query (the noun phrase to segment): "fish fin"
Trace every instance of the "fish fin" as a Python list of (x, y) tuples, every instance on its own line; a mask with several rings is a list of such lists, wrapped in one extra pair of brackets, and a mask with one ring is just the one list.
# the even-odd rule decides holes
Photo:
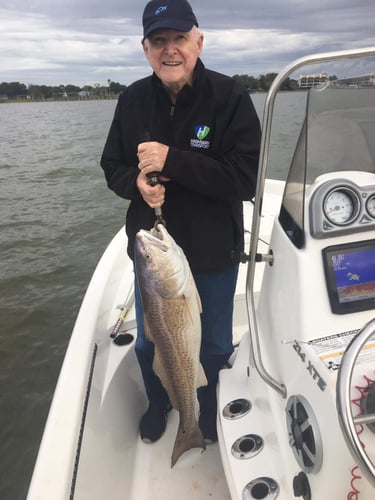
[(169, 380), (168, 374), (165, 370), (164, 365), (160, 357), (159, 349), (155, 346), (153, 365), (153, 369), (156, 374), (159, 378), (170, 399), (170, 401), (173, 407), (178, 410), (177, 406), (177, 402), (174, 398), (174, 391), (170, 387), (168, 382)]
[(201, 312), (202, 314), (202, 306), (200, 296), (198, 291), (196, 287), (195, 288), (196, 299), (198, 306), (200, 314)]
[(190, 279), (189, 286), (186, 286), (183, 295), (188, 301), (191, 300), (197, 304), (198, 306), (199, 313), (202, 313), (202, 306), (200, 296), (195, 283), (194, 279), (192, 275), (190, 275)]
[[(197, 291), (196, 290), (196, 295), (194, 296), (183, 294), (183, 298), (185, 301), (187, 314), (190, 319), (190, 321), (193, 325), (196, 321), (197, 315), (200, 321), (200, 318), (199, 316), (202, 312), (202, 308), (201, 304), (200, 297)], [(197, 314), (197, 306), (198, 308), (198, 315)]]
[(206, 448), (205, 442), (201, 431), (196, 421), (195, 424), (189, 432), (186, 432), (183, 428), (180, 423), (177, 434), (171, 459), (171, 468), (175, 465), (177, 461), (183, 453), (193, 448), (202, 448), (204, 451)]
[(205, 372), (203, 368), (202, 364), (199, 364), (198, 373), (197, 384), (197, 388), (208, 385), (208, 383)]

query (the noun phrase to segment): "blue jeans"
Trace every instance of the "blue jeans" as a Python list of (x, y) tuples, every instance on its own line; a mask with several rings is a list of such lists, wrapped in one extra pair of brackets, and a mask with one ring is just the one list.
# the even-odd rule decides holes
[[(198, 389), (198, 396), (201, 406), (216, 406), (216, 386), (218, 378), (218, 373), (233, 352), (232, 333), (233, 309), (233, 303), (238, 273), (238, 264), (228, 270), (220, 273), (203, 273), (193, 274), (202, 304), (201, 322), (202, 326), (202, 337), (200, 359), (208, 381), (208, 386)], [(137, 281), (135, 277), (135, 300), (137, 327), (138, 331), (135, 348), (139, 364), (141, 369), (147, 395), (150, 403), (160, 406), (167, 406), (169, 399), (159, 379), (154, 373), (152, 369), (154, 346), (145, 336), (143, 324), (143, 309)]]

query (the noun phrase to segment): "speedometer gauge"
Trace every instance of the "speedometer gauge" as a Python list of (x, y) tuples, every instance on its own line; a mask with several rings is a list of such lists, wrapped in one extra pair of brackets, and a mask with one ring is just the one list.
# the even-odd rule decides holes
[(358, 212), (359, 208), (358, 198), (353, 191), (343, 188), (339, 188), (328, 193), (324, 201), (323, 209), (328, 221), (336, 225), (344, 225), (349, 223), (354, 220)]
[(373, 218), (375, 218), (375, 194), (369, 197), (366, 204), (366, 208), (369, 215)]

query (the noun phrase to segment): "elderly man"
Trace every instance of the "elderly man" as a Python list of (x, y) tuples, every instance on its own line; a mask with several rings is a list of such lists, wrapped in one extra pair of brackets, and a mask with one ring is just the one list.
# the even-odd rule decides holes
[[(133, 258), (135, 234), (141, 229), (150, 229), (154, 223), (154, 208), (162, 206), (169, 232), (184, 251), (191, 267), (202, 302), (202, 340), (200, 356), (209, 384), (197, 390), (200, 406), (199, 425), (207, 442), (217, 441), (216, 418), (216, 388), (218, 373), (233, 352), (232, 337), (233, 301), (241, 252), (244, 244), (243, 229), (242, 200), (250, 200), (255, 194), (260, 138), (260, 127), (258, 118), (249, 95), (237, 82), (227, 76), (206, 69), (200, 58), (203, 45), (203, 35), (190, 5), (186, 0), (153, 0), (146, 4), (143, 15), (143, 49), (153, 71), (152, 75), (130, 85), (120, 97), (101, 160), (108, 185), (116, 194), (130, 201), (126, 217), (129, 256)], [(135, 293), (138, 333), (136, 344), (136, 352), (150, 405), (140, 423), (140, 436), (146, 442), (154, 442), (162, 435), (166, 427), (169, 399), (158, 378), (152, 370), (153, 346), (145, 337), (143, 326), (143, 314), (139, 291), (136, 282)], [(148, 175), (157, 172), (159, 183), (153, 186)]]

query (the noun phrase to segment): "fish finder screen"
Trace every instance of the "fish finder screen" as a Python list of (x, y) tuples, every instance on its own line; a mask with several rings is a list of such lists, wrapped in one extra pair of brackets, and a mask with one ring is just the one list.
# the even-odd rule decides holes
[(323, 254), (327, 285), (332, 311), (336, 313), (342, 314), (375, 308), (375, 241), (360, 242), (349, 245), (341, 245), (329, 247), (323, 250)]

